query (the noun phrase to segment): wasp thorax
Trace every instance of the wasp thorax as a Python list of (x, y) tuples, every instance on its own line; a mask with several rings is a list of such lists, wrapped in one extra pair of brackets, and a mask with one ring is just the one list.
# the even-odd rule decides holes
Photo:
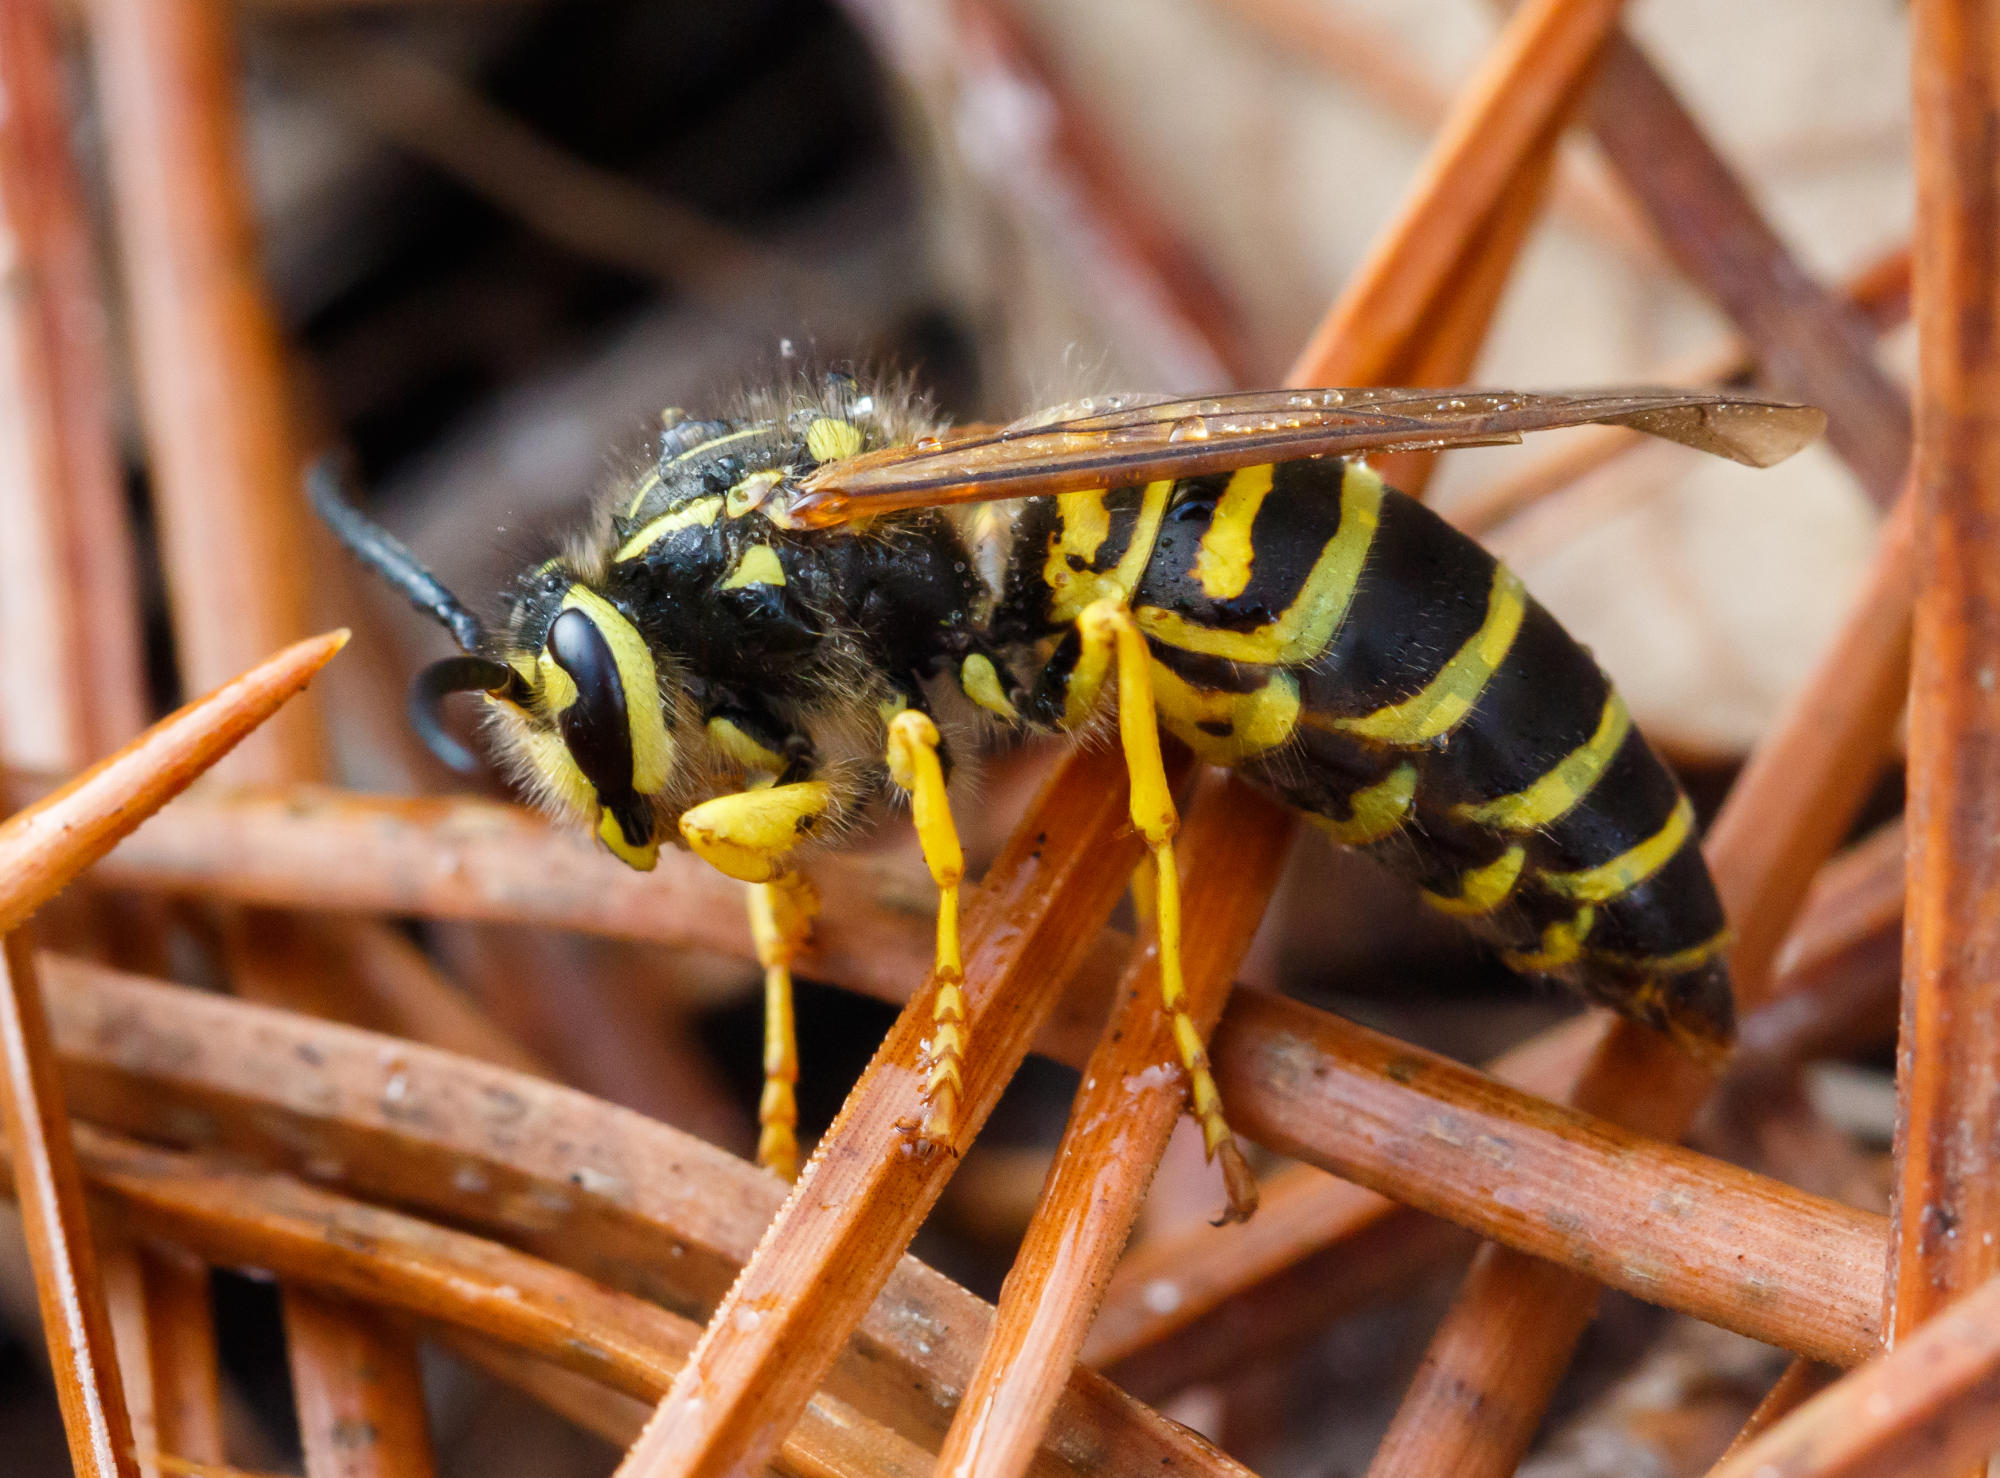
[(561, 747), (537, 745), (530, 755), (555, 793), (588, 805), (596, 811), (597, 832), (614, 854), (634, 868), (650, 869), (657, 859), (656, 810), (651, 799), (664, 790), (672, 774), (674, 754), (659, 677), (653, 654), (634, 625), (616, 606), (581, 583), (568, 590), (535, 662), (543, 711), (553, 723)]

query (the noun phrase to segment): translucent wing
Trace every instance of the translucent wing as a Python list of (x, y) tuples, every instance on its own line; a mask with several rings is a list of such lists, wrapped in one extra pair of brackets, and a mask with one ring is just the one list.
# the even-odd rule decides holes
[(1055, 408), (998, 430), (985, 428), (831, 462), (809, 474), (783, 518), (795, 526), (824, 526), (895, 509), (1022, 497), (1196, 475), (1318, 455), (1448, 448), (1516, 442), (1524, 432), (1585, 424), (1621, 425), (1749, 465), (1768, 467), (1814, 441), (1824, 429), (1825, 414), (1812, 407), (1747, 395), (1648, 389), (1569, 393), (1471, 390), (1318, 389), (1252, 391), (1197, 398), (1111, 396)]

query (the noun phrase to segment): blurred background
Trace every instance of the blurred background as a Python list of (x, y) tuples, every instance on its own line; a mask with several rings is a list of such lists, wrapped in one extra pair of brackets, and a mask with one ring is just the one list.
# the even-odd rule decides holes
[[(454, 0), (243, 0), (227, 12), (256, 251), (280, 331), (300, 449), (351, 449), (368, 505), (474, 605), (573, 524), (662, 406), (719, 407), (739, 387), (808, 362), (908, 371), (953, 418), (1004, 420), (1084, 392), (1274, 384), (1403, 196), (1449, 98), (1496, 32), (1485, 0)], [(1707, 804), (1832, 632), (1868, 554), (1877, 514), (1823, 448), (1763, 474), (1652, 446), (1490, 525), (1488, 540), (1595, 652)], [(1895, 0), (1634, 0), (1626, 22), (1742, 176), (1794, 252), (1829, 285), (1861, 274), (1908, 239), (1906, 18)], [(753, 1140), (760, 1006), (743, 963), (458, 925), (410, 936), (468, 983), (506, 952), (537, 982), (479, 1003), (577, 1085), (746, 1151)], [(1536, 387), (1650, 381), (1728, 351), (1728, 324), (1678, 273), (1589, 141), (1574, 135), (1475, 375), (1481, 383)], [(1244, 975), (1476, 1060), (1570, 1008), (1526, 991), (1387, 881), (1307, 837)], [(160, 711), (193, 690), (174, 631), (124, 290), (133, 240), (115, 218), (105, 62), (81, 7), (64, 13), (62, 90), (99, 246), (118, 438), (145, 630), (147, 706)], [(1236, 1403), (1231, 1449), (1268, 1473), (1341, 1474), (1363, 1466), (1451, 1280), (1432, 1296), (1335, 1327)], [(408, 739), (396, 697), (404, 674), (445, 650), (443, 634), (353, 573), (321, 542), (296, 573), (315, 625), (354, 624), (359, 641), (323, 684), (334, 777), (372, 792), (459, 787)], [(1538, 1473), (1612, 1471), (1645, 1445), (1603, 1448), (1603, 1434), (1644, 1428), (1638, 1351), (1687, 1413), (1686, 1381), (1710, 1381), (1725, 1432), (1778, 1369), (1772, 1352), (1614, 1301), (1568, 1393)], [(1067, 1110), (1068, 1073), (1033, 1059), (916, 1250), (992, 1297)], [(550, 1478), (608, 1472), (613, 1450), (433, 1352), (433, 1424), (445, 1473)], [(297, 1463), (274, 1294), (251, 1276), (215, 1283), (240, 1440), (273, 1470)], [(0, 1343), (0, 1446), (11, 1474), (58, 1474), (65, 1462), (14, 1225), (0, 1216), (11, 1271)], [(27, 775), (70, 769), (73, 753), (23, 696), (45, 680), (25, 575), (0, 584), (1, 761)], [(822, 1128), (892, 1016), (888, 1007), (807, 985), (801, 1000), (806, 1130)], [(1431, 492), (1444, 510), (1471, 505), (1563, 446), (1563, 433), (1528, 448), (1452, 453)], [(989, 758), (972, 842), (990, 856), (1047, 758), (1035, 747)], [(1832, 1091), (1865, 1147), (1886, 1144), (1887, 1051), (1856, 1053)], [(1155, 1192), (1162, 1218), (1212, 1209), (1197, 1150), (1178, 1146)], [(0, 483), (27, 477), (17, 387), (0, 384)], [(1197, 1389), (1170, 1410), (1214, 1429), (1224, 1403)], [(214, 974), (198, 938), (166, 963), (194, 984)], [(889, 868), (912, 862), (900, 833), (875, 842)], [(0, 546), (32, 534), (0, 505)], [(1680, 1436), (1644, 1449), (1664, 1472)], [(1886, 362), (1908, 362), (1906, 334), (1889, 335)]]

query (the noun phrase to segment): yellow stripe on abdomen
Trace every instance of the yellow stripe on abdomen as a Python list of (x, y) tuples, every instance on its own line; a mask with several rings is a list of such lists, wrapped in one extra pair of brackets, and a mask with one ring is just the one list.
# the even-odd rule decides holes
[(1502, 565), (1496, 568), (1486, 617), (1481, 626), (1416, 695), (1359, 717), (1324, 720), (1327, 726), (1362, 739), (1398, 747), (1416, 747), (1445, 735), (1466, 718), (1510, 650), (1526, 613), (1526, 594), (1520, 580)]
[(1273, 673), (1262, 687), (1246, 692), (1231, 692), (1198, 687), (1155, 660), (1150, 669), (1155, 705), (1163, 724), (1208, 764), (1235, 765), (1282, 745), (1291, 737), (1300, 712), (1300, 695), (1296, 680), (1285, 672)]
[(1350, 817), (1340, 820), (1318, 814), (1310, 814), (1307, 819), (1340, 845), (1358, 846), (1382, 840), (1398, 831), (1407, 819), (1415, 798), (1418, 777), (1415, 765), (1407, 761), (1399, 765), (1381, 780), (1355, 792), (1349, 798)]
[(1135, 619), (1148, 636), (1181, 650), (1263, 665), (1293, 665), (1312, 659), (1326, 648), (1349, 608), (1380, 519), (1384, 488), (1378, 474), (1356, 463), (1347, 463), (1343, 473), (1340, 523), (1311, 568), (1292, 603), (1273, 621), (1249, 631), (1235, 631), (1204, 625), (1174, 611), (1149, 605), (1136, 610)]
[(1571, 899), (1594, 903), (1608, 902), (1646, 880), (1672, 859), (1692, 832), (1694, 819), (1691, 803), (1681, 795), (1665, 823), (1653, 835), (1610, 860), (1595, 867), (1569, 872), (1544, 872), (1537, 877), (1538, 884), (1545, 889)]
[(1189, 573), (1199, 580), (1205, 594), (1212, 599), (1233, 599), (1241, 595), (1250, 582), (1254, 557), (1252, 533), (1255, 520), (1272, 486), (1275, 467), (1268, 465), (1240, 469), (1231, 476), (1215, 507), (1210, 524), (1199, 545), (1195, 565)]
[(1520, 791), (1483, 802), (1459, 804), (1451, 812), (1457, 818), (1503, 831), (1528, 832), (1547, 826), (1568, 813), (1594, 787), (1625, 742), (1631, 727), (1630, 714), (1621, 696), (1614, 690), (1606, 699), (1598, 728), (1590, 739), (1564, 757), (1545, 774)]
[(1510, 847), (1491, 862), (1468, 871), (1460, 877), (1460, 892), (1454, 896), (1441, 895), (1427, 889), (1423, 891), (1424, 900), (1439, 911), (1459, 917), (1476, 917), (1491, 914), (1507, 901), (1520, 878), (1526, 862), (1525, 848), (1517, 845)]

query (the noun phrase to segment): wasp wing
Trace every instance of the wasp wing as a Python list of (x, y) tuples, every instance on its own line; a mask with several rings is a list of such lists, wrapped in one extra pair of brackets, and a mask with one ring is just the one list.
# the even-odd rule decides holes
[(1753, 466), (1769, 466), (1819, 437), (1826, 417), (1813, 407), (1747, 395), (1648, 389), (1572, 393), (1468, 390), (1316, 389), (1251, 391), (1196, 398), (1117, 396), (1073, 403), (996, 430), (984, 429), (869, 453), (826, 464), (807, 476), (782, 518), (793, 526), (825, 526), (896, 509), (1022, 497), (1200, 475), (1310, 456), (1450, 448), (1516, 442), (1528, 431), (1587, 424), (1617, 424)]

